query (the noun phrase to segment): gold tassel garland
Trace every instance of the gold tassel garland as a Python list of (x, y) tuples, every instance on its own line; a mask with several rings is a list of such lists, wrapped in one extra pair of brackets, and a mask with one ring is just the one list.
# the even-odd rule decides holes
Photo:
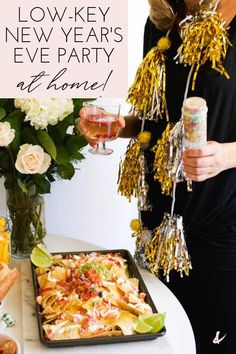
[[(127, 100), (143, 119), (142, 130), (146, 119), (155, 119), (165, 114), (168, 123), (161, 137), (152, 149), (155, 155), (153, 168), (154, 178), (160, 182), (162, 193), (172, 196), (171, 214), (165, 213), (162, 223), (152, 232), (145, 228), (138, 219), (131, 221), (132, 236), (136, 238), (136, 248), (135, 257), (139, 264), (147, 268), (156, 276), (163, 275), (168, 282), (172, 270), (179, 272), (180, 276), (188, 275), (192, 267), (186, 244), (182, 217), (174, 214), (176, 186), (178, 182), (188, 180), (184, 171), (182, 158), (183, 152), (184, 132), (183, 117), (175, 124), (169, 122), (166, 98), (166, 56), (165, 52), (169, 49), (171, 44), (168, 35), (160, 39), (157, 43), (156, 47), (150, 50), (138, 68), (134, 82), (129, 91)], [(188, 97), (190, 84), (193, 91), (195, 90), (197, 76), (201, 67), (208, 64), (228, 80), (229, 76), (224, 67), (224, 62), (228, 48), (231, 44), (223, 18), (216, 11), (217, 5), (209, 11), (201, 10), (193, 16), (187, 16), (180, 24), (182, 43), (175, 58), (180, 63), (190, 67), (183, 99)], [(138, 138), (130, 140), (124, 161), (120, 165), (118, 191), (130, 201), (133, 196), (139, 198), (139, 210), (147, 210), (147, 198), (148, 186), (145, 179), (145, 172), (146, 166), (144, 156), (144, 150), (149, 144), (149, 139), (145, 140), (145, 132), (141, 132)]]
[(146, 116), (151, 109), (151, 114), (150, 119), (152, 119), (154, 115), (161, 113), (165, 113), (168, 120), (168, 116), (165, 93), (166, 89), (166, 72), (165, 63), (166, 57), (164, 52), (169, 49), (171, 44), (169, 39), (166, 37), (162, 37), (157, 43), (156, 47), (151, 49), (143, 60), (138, 69), (136, 75), (135, 80), (133, 84), (129, 90), (128, 95), (127, 102), (131, 104), (134, 108), (142, 112), (142, 116)]
[(162, 135), (161, 139), (158, 140), (156, 145), (151, 149), (155, 153), (155, 157), (153, 166), (154, 176), (154, 180), (158, 180), (159, 181), (161, 185), (162, 193), (166, 194), (167, 195), (171, 195), (173, 183), (172, 182), (172, 178), (169, 174), (168, 171), (169, 151), (170, 147), (169, 140), (170, 133), (173, 126), (173, 124), (172, 123), (168, 123), (166, 128)]
[(194, 65), (195, 67), (192, 83), (192, 90), (194, 90), (197, 76), (200, 68), (209, 61), (211, 63), (211, 67), (229, 80), (229, 75), (226, 71), (223, 65), (223, 62), (226, 56), (227, 50), (229, 45), (232, 45), (229, 40), (227, 30), (225, 27), (225, 23), (220, 14), (215, 11), (205, 12), (207, 11), (201, 11), (194, 16), (189, 17), (180, 24), (181, 31), (181, 35), (183, 42), (179, 48), (178, 51), (179, 62), (190, 66)]

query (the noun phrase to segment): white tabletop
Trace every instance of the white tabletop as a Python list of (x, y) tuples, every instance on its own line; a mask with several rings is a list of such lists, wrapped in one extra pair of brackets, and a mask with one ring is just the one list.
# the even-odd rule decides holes
[[(148, 289), (159, 312), (167, 312), (166, 325), (167, 333), (162, 337), (147, 341), (90, 346), (76, 347), (72, 347), (57, 349), (48, 348), (40, 343), (36, 318), (35, 311), (34, 297), (30, 264), (29, 260), (23, 260), (19, 261), (13, 260), (12, 265), (17, 267), (21, 272), (21, 278), (9, 292), (2, 306), (1, 313), (7, 312), (11, 314), (16, 321), (16, 326), (6, 329), (6, 333), (10, 334), (17, 338), (21, 345), (22, 350), (21, 354), (57, 353), (70, 354), (79, 352), (85, 354), (121, 354), (143, 354), (143, 352), (165, 354), (196, 354), (195, 343), (193, 333), (189, 320), (181, 305), (169, 289), (158, 279), (153, 276), (146, 270), (140, 269), (141, 274)], [(54, 252), (97, 250), (102, 248), (92, 244), (77, 240), (60, 236), (50, 235), (47, 239), (46, 243), (49, 251)]]

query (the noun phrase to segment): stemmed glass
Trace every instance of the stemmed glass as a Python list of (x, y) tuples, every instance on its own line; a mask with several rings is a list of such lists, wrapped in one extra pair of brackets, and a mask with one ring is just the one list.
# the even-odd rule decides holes
[(88, 137), (97, 141), (97, 146), (94, 148), (90, 148), (89, 152), (93, 154), (104, 155), (109, 155), (114, 151), (111, 149), (106, 147), (105, 142), (113, 140), (117, 137), (119, 128), (120, 104), (109, 101), (109, 102), (88, 101), (83, 104), (85, 111), (86, 126), (87, 130), (86, 134)]

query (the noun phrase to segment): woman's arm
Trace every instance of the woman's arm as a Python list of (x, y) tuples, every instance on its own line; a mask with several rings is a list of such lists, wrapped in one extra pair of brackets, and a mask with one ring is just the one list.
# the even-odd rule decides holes
[(141, 127), (141, 121), (137, 116), (131, 115), (129, 116), (125, 116), (124, 118), (125, 122), (125, 126), (121, 129), (119, 133), (119, 137), (124, 138), (129, 138), (136, 137), (140, 131)]
[(183, 156), (183, 160), (186, 173), (189, 178), (194, 181), (200, 182), (215, 176), (221, 172), (228, 169), (236, 168), (236, 142), (228, 143), (218, 143), (214, 141), (210, 141), (206, 145), (199, 149), (191, 150), (185, 150)]
[[(137, 136), (140, 131), (141, 127), (141, 122), (136, 115), (130, 115), (128, 116), (120, 116), (119, 119), (119, 131), (117, 137), (126, 138), (131, 138)], [(91, 146), (96, 146), (98, 142), (97, 140), (92, 139), (87, 136), (87, 130), (88, 132), (87, 126), (86, 113), (84, 108), (83, 107), (80, 111), (80, 118), (75, 122), (76, 128), (79, 131), (83, 134), (88, 142)]]

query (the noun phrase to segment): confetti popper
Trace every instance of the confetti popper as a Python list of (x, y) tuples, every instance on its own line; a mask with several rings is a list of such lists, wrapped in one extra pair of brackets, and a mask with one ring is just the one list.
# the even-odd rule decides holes
[(169, 280), (170, 271), (174, 270), (180, 273), (180, 276), (183, 277), (183, 274), (189, 275), (189, 270), (192, 269), (190, 257), (187, 248), (184, 235), (183, 223), (182, 222), (182, 217), (174, 215), (172, 217), (170, 214), (166, 213), (160, 226), (156, 230), (153, 238), (150, 242), (146, 243), (145, 248), (146, 257), (149, 262), (150, 271), (155, 275), (160, 277), (161, 271), (165, 277), (168, 282)]
[(126, 197), (130, 202), (132, 197), (139, 197), (139, 206), (142, 210), (146, 210), (150, 207), (148, 205), (147, 198), (148, 186), (145, 180), (146, 168), (143, 150), (148, 147), (151, 137), (151, 133), (147, 131), (143, 131), (138, 135), (137, 139), (131, 139), (126, 151), (124, 160), (120, 164), (118, 180), (118, 191), (121, 195)]
[(183, 114), (184, 134), (184, 149), (196, 149), (206, 145), (207, 141), (207, 109), (208, 111), (206, 100), (200, 97), (190, 97), (184, 101), (182, 110)]
[(153, 119), (160, 114), (165, 113), (168, 120), (168, 113), (167, 109), (165, 92), (166, 90), (166, 67), (165, 63), (166, 59), (165, 52), (171, 47), (171, 43), (167, 36), (159, 39), (155, 48), (152, 48), (147, 54), (140, 65), (137, 71), (134, 83), (129, 90), (128, 95), (127, 102), (131, 104), (136, 109), (140, 111), (145, 118)]
[(200, 68), (202, 66), (208, 62), (210, 62), (212, 68), (229, 79), (229, 75), (224, 68), (223, 64), (227, 51), (229, 45), (232, 45), (228, 37), (227, 28), (225, 28), (225, 22), (222, 18), (221, 15), (216, 12), (216, 6), (214, 10), (208, 11), (201, 10), (196, 14), (192, 16), (189, 16), (180, 23), (181, 37), (183, 41), (180, 47), (179, 46), (177, 57), (179, 62), (190, 66), (194, 65), (194, 73), (192, 83), (192, 90), (194, 90), (197, 76)]

